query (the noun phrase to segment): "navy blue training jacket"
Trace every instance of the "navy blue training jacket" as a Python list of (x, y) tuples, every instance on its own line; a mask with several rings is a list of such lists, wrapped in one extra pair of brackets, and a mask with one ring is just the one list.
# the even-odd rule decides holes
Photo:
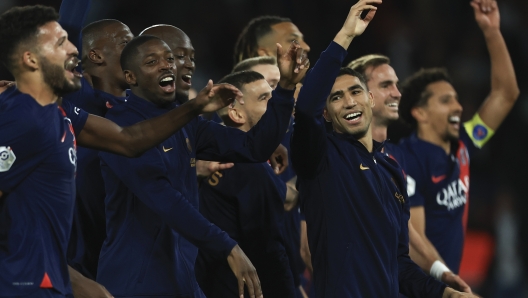
[(316, 297), (398, 297), (399, 291), (410, 297), (441, 297), (446, 286), (426, 275), (408, 256), (408, 232), (409, 206), (403, 173), (398, 163), (381, 152), (384, 145), (374, 142), (374, 150), (370, 153), (354, 136), (326, 131), (322, 114), (328, 96), (347, 52), (333, 41), (306, 77), (296, 105), (295, 124), (292, 140), (292, 162), (298, 176), (299, 187), (303, 200), (302, 204), (307, 221), (309, 245), (311, 249)]
[[(101, 252), (97, 276), (97, 281), (104, 285), (114, 296), (140, 297), (147, 296), (172, 297), (204, 297), (195, 279), (194, 267), (198, 247), (220, 258), (226, 258), (236, 244), (228, 235), (203, 217), (198, 210), (198, 192), (195, 163), (196, 159), (239, 162), (265, 162), (278, 145), (286, 130), (293, 105), (293, 92), (279, 88), (274, 91), (266, 112), (256, 126), (247, 133), (196, 117), (182, 129), (154, 148), (149, 150), (138, 158), (128, 158), (108, 153), (100, 153), (107, 196), (105, 200), (107, 224), (107, 236)], [(122, 126), (127, 126), (162, 114), (168, 111), (131, 93), (126, 103), (112, 108), (107, 114), (107, 118)]]

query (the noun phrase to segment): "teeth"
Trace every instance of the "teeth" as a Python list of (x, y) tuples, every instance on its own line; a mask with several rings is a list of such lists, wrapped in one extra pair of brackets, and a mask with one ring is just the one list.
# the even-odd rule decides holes
[(161, 82), (167, 82), (175, 80), (171, 77), (166, 77), (162, 79)]
[(394, 102), (395, 103), (390, 103), (386, 105), (389, 107), (398, 107), (398, 103)]
[(360, 116), (362, 114), (359, 112), (355, 112), (357, 113), (352, 113), (345, 116), (345, 119), (348, 120), (355, 118)]
[(458, 116), (451, 116), (450, 118), (449, 116), (449, 121), (455, 123), (459, 123), (460, 121), (460, 117)]
[(187, 79), (191, 79), (193, 77), (190, 75), (184, 75), (183, 77)]

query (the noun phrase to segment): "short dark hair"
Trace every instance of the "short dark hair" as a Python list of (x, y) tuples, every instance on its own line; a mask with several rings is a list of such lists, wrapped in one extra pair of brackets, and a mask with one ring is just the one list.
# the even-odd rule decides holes
[(39, 28), (49, 22), (59, 20), (59, 15), (53, 7), (38, 5), (31, 6), (15, 7), (3, 13), (0, 17), (0, 60), (12, 74), (15, 69), (15, 60), (13, 57), (21, 44), (26, 43), (28, 48), (34, 47)]
[(269, 56), (261, 56), (257, 57), (254, 57), (246, 59), (236, 64), (232, 71), (233, 73), (251, 69), (253, 67), (257, 65), (273, 65), (277, 66), (277, 60), (275, 57)]
[(243, 86), (247, 84), (252, 83), (259, 80), (263, 80), (265, 79), (263, 75), (257, 72), (249, 70), (245, 71), (242, 71), (229, 74), (222, 78), (218, 83), (227, 83), (232, 85), (241, 90)]
[(401, 86), (401, 100), (399, 106), (400, 116), (405, 122), (415, 128), (417, 124), (416, 119), (412, 116), (411, 111), (414, 107), (422, 106), (426, 105), (428, 100), (432, 94), (426, 92), (426, 89), (429, 84), (441, 81), (452, 82), (445, 68), (430, 68), (426, 69), (421, 69), (406, 79)]
[(341, 67), (337, 76), (338, 77), (345, 75), (349, 75), (352, 76), (357, 77), (362, 84), (363, 84), (366, 89), (366, 91), (369, 91), (366, 81), (365, 77), (360, 73), (348, 67)]
[(371, 78), (368, 78), (365, 72), (367, 68), (372, 67), (374, 68), (384, 64), (390, 64), (390, 59), (386, 56), (378, 54), (369, 54), (371, 55), (366, 55), (356, 59), (351, 62), (346, 66), (362, 74), (368, 81)]
[(81, 32), (82, 36), (82, 51), (83, 55), (82, 59), (84, 60), (87, 56), (92, 47), (94, 42), (98, 40), (107, 34), (104, 30), (109, 25), (118, 23), (123, 24), (119, 21), (114, 19), (103, 19), (101, 20), (95, 21), (87, 25), (83, 28)]
[(164, 43), (163, 40), (155, 36), (149, 35), (142, 35), (133, 38), (124, 48), (121, 54), (120, 61), (121, 66), (123, 71), (127, 70), (131, 70), (134, 62), (133, 60), (136, 59), (139, 53), (138, 48), (145, 43), (151, 40), (158, 40)]
[(271, 26), (280, 23), (292, 21), (288, 18), (276, 16), (261, 16), (251, 20), (242, 31), (236, 42), (234, 52), (234, 62), (235, 64), (245, 59), (258, 56), (258, 41), (264, 36), (270, 33), (272, 30)]

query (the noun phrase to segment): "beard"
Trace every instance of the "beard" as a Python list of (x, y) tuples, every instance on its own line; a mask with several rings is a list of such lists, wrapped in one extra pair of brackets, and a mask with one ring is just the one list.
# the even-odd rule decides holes
[[(46, 57), (40, 56), (40, 66), (42, 70), (44, 82), (51, 88), (55, 95), (60, 97), (66, 94), (74, 92), (80, 89), (80, 83), (80, 79), (74, 77), (74, 82), (72, 83), (68, 81), (64, 73), (66, 68), (56, 65), (52, 64)], [(79, 83), (76, 83), (77, 80)]]

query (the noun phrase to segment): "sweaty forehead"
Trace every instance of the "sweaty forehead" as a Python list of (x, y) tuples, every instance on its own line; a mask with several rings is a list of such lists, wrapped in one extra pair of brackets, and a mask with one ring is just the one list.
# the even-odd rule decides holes
[(37, 36), (41, 41), (46, 42), (58, 40), (60, 38), (67, 35), (66, 31), (61, 27), (59, 23), (55, 21), (52, 21), (40, 26), (38, 31)]
[(397, 82), (398, 78), (394, 70), (390, 65), (386, 64), (382, 64), (382, 65), (375, 66), (371, 66), (366, 69), (365, 74), (369, 81), (371, 80), (375, 82), (388, 81)]

